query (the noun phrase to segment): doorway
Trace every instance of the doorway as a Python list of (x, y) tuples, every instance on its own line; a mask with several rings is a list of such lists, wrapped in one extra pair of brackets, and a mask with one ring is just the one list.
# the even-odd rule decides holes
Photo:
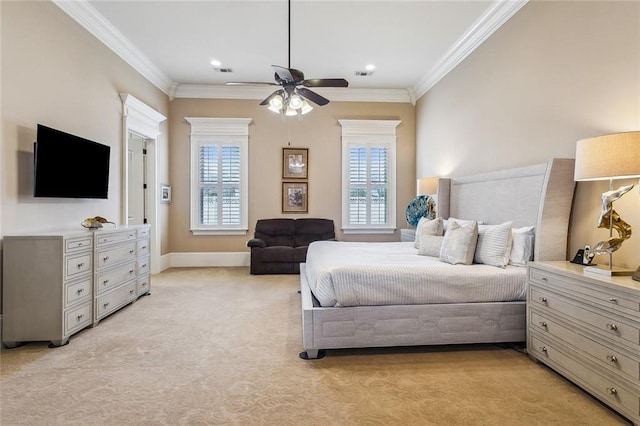
[(128, 194), (127, 225), (147, 224), (147, 175), (146, 152), (147, 139), (144, 138), (130, 131), (128, 137), (127, 151), (128, 159)]

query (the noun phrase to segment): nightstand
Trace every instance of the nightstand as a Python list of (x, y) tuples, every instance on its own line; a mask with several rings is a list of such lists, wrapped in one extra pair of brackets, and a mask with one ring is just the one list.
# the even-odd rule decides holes
[(640, 282), (634, 281), (629, 277), (609, 277), (586, 273), (583, 266), (564, 262), (531, 262), (528, 267), (527, 332), (527, 351), (530, 357), (550, 367), (638, 425), (640, 425)]
[(415, 235), (416, 229), (401, 229), (401, 242), (408, 242), (415, 241)]

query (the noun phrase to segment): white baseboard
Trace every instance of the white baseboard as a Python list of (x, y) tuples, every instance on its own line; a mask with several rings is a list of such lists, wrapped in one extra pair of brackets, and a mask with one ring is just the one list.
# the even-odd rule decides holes
[(231, 267), (250, 266), (250, 253), (242, 252), (188, 252), (186, 253), (171, 253), (161, 256), (160, 264), (160, 270), (162, 271), (171, 267)]

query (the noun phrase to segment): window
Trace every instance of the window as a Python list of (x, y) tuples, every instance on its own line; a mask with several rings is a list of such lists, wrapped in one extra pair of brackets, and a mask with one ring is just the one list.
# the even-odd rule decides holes
[(248, 126), (252, 119), (236, 118), (193, 118), (185, 118), (191, 125), (191, 230), (194, 235), (235, 235), (246, 234), (248, 227)]
[(342, 194), (342, 224), (344, 233), (394, 233), (396, 225), (396, 197), (395, 192), (396, 170), (395, 166), (396, 148), (396, 128), (400, 122), (396, 120), (339, 120), (342, 127), (343, 189)]

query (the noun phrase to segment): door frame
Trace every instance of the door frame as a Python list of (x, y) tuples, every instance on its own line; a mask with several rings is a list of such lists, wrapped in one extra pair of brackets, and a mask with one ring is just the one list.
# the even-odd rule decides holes
[(147, 218), (150, 225), (151, 273), (159, 273), (161, 269), (161, 238), (162, 234), (158, 211), (159, 199), (159, 188), (157, 164), (157, 140), (160, 134), (160, 123), (166, 120), (166, 117), (128, 93), (120, 93), (123, 107), (122, 187), (122, 212), (121, 223), (126, 224), (128, 216), (128, 141), (130, 132), (147, 139), (147, 150), (146, 159), (147, 169), (146, 173), (147, 189)]

